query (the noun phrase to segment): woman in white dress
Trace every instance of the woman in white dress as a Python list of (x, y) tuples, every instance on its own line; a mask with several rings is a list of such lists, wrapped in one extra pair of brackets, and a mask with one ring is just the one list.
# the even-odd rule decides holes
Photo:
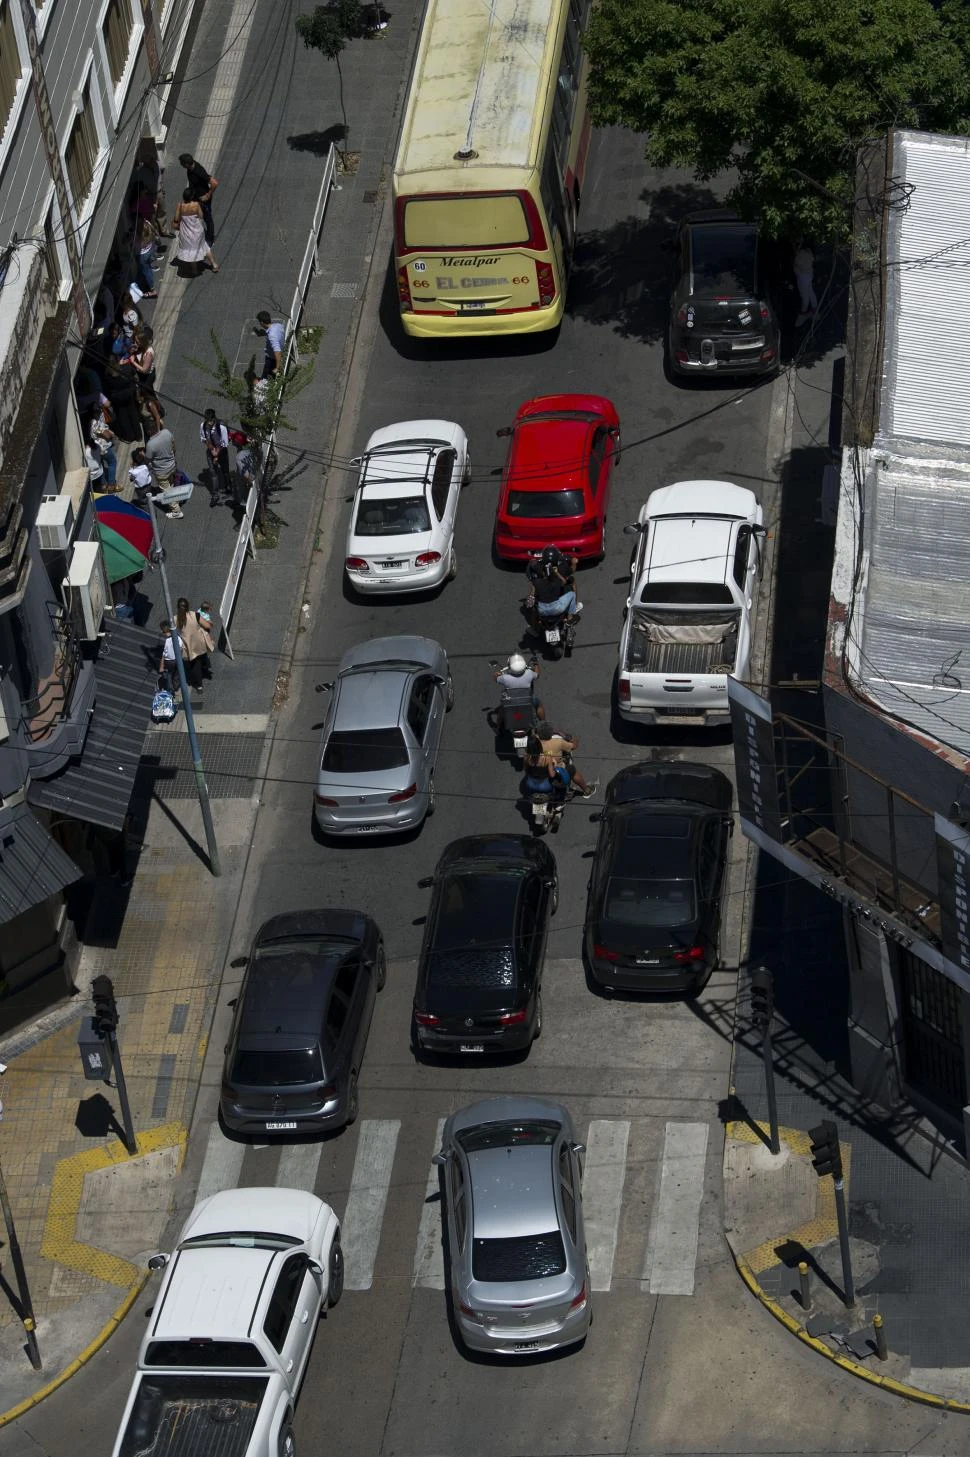
[(191, 190), (186, 188), (175, 212), (174, 221), (178, 231), (177, 257), (180, 263), (199, 265), (206, 262), (214, 273), (219, 271), (205, 238), (204, 221), (200, 203), (194, 199)]

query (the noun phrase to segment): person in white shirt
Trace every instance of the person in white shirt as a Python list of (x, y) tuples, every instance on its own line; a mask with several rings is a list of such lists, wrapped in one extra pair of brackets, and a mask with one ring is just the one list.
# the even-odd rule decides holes
[(85, 457), (89, 473), (90, 482), (93, 490), (100, 491), (104, 488), (104, 467), (100, 450), (94, 443), (89, 441), (85, 446)]
[(264, 366), (262, 374), (263, 380), (275, 375), (282, 369), (282, 358), (285, 345), (285, 325), (281, 322), (274, 322), (269, 312), (264, 310), (257, 313), (257, 331), (265, 336)]
[[(160, 628), (165, 634), (165, 638), (159, 668), (159, 675), (164, 680), (169, 692), (174, 694), (180, 691), (180, 683), (176, 661), (174, 639), (175, 634), (171, 623), (168, 619), (160, 622)], [(180, 653), (183, 660), (187, 662), (187, 655), (184, 641), (179, 637)]]

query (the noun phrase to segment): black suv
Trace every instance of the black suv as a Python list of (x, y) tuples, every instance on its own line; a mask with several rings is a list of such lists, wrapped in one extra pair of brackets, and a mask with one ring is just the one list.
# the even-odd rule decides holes
[(237, 1003), (225, 1059), (220, 1104), (222, 1122), (231, 1130), (256, 1134), (308, 1134), (354, 1122), (358, 1112), (358, 1076), (378, 990), (386, 981), (386, 957), (381, 934), (375, 922), (361, 912), (328, 909), (282, 914), (265, 923), (256, 936)]
[(417, 1051), (477, 1056), (527, 1049), (540, 1033), (542, 1021), (541, 974), (549, 920), (559, 901), (555, 858), (543, 844), (525, 836), (495, 834), (465, 838), (452, 842), (444, 851), (433, 875), (418, 884), (434, 888), (420, 959), (413, 1008), (413, 1041)]
[(671, 300), (668, 334), (668, 359), (671, 372), (683, 376), (711, 374), (767, 374), (778, 369), (779, 333), (776, 315), (766, 295), (757, 225), (743, 221), (730, 210), (711, 210), (691, 213), (679, 225), (676, 244), (676, 281)]

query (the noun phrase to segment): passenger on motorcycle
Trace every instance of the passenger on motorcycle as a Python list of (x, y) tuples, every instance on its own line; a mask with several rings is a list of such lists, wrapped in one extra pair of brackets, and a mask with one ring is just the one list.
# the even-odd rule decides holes
[(576, 559), (567, 557), (555, 547), (546, 547), (538, 560), (530, 561), (527, 572), (531, 585), (531, 592), (539, 622), (565, 614), (571, 622), (582, 610), (582, 604), (578, 602), (573, 574)]
[(581, 793), (584, 799), (589, 799), (595, 794), (597, 786), (596, 782), (590, 785), (574, 764), (571, 757), (579, 742), (578, 738), (557, 731), (545, 723), (541, 732), (530, 737), (526, 758), (526, 785), (536, 793), (556, 787), (556, 779), (566, 788), (573, 784)]

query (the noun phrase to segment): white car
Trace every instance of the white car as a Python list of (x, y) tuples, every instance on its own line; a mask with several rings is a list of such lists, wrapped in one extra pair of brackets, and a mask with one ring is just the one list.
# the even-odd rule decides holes
[(457, 571), (454, 532), (460, 493), (470, 471), (467, 437), (459, 425), (444, 420), (415, 420), (388, 426), (373, 433), (362, 456), (352, 462), (361, 468), (347, 538), (345, 567), (350, 584), (359, 593), (405, 593), (427, 591), (454, 577)]
[(224, 1457), (293, 1457), (293, 1409), (324, 1303), (334, 1306), (343, 1290), (343, 1262), (338, 1219), (331, 1208), (313, 1194), (285, 1187), (228, 1189), (200, 1202), (188, 1219), (173, 1255), (154, 1256), (149, 1267), (165, 1271), (139, 1352), (138, 1367), (115, 1445), (113, 1457), (179, 1457), (186, 1452), (219, 1452)]

